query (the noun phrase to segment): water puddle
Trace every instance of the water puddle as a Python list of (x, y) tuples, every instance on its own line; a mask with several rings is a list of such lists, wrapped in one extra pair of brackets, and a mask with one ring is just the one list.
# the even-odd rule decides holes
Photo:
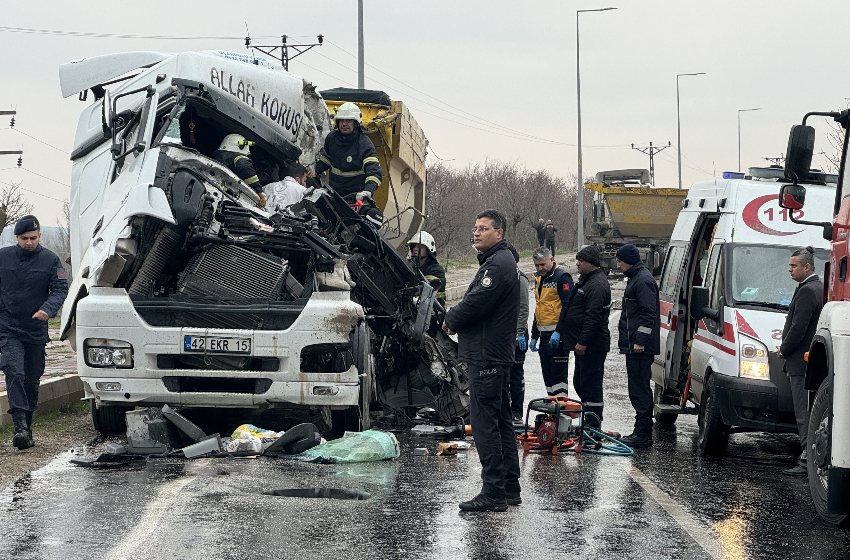
[(362, 491), (345, 489), (331, 488), (320, 488), (292, 489), (278, 489), (265, 494), (284, 497), (319, 498), (346, 500), (365, 500), (370, 498), (371, 494)]

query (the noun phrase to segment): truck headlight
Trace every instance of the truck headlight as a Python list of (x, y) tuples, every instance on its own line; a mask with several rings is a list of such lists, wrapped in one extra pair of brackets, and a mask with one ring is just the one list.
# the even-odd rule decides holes
[(133, 352), (132, 345), (126, 341), (98, 338), (85, 339), (84, 346), (84, 355), (86, 364), (91, 367), (133, 368)]
[(766, 346), (757, 340), (741, 335), (739, 346), (740, 356), (739, 360), (740, 366), (740, 376), (755, 379), (769, 379), (769, 373), (768, 352)]

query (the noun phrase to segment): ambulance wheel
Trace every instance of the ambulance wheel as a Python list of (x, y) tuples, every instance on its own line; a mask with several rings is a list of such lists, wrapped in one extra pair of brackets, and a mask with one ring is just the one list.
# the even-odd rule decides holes
[[(678, 405), (679, 401), (676, 397), (667, 395), (665, 393), (664, 387), (658, 384), (654, 384), (654, 404), (674, 405)], [(671, 425), (675, 423), (679, 414), (671, 413), (654, 412), (655, 421), (660, 424)]]
[(101, 434), (122, 434), (127, 431), (126, 418), (125, 413), (134, 407), (116, 406), (102, 406), (98, 408), (94, 399), (90, 399), (91, 413), (94, 428)]
[(729, 438), (729, 427), (724, 424), (721, 414), (717, 397), (716, 384), (712, 375), (709, 379), (703, 391), (698, 419), (699, 429), (699, 447), (702, 455), (720, 457), (724, 454)]
[(845, 528), (850, 527), (850, 516), (846, 515), (830, 513), (827, 506), (829, 470), (831, 466), (831, 427), (833, 380), (831, 376), (823, 382), (817, 392), (811, 412), (808, 433), (809, 450), (807, 459), (808, 477), (811, 495), (817, 512), (822, 519), (837, 526)]

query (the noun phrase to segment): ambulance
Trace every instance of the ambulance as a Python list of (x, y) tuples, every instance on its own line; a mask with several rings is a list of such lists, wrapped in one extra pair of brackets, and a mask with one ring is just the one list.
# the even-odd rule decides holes
[[(698, 414), (700, 452), (705, 455), (722, 456), (731, 433), (744, 431), (797, 432), (789, 381), (778, 353), (787, 311), (796, 287), (788, 272), (788, 259), (797, 248), (814, 246), (816, 272), (822, 276), (830, 245), (823, 237), (821, 227), (792, 223), (788, 210), (778, 206), (778, 182), (785, 178), (782, 167), (750, 168), (747, 173), (724, 173), (722, 179), (697, 183), (690, 188), (674, 228), (659, 285), (661, 353), (656, 356), (652, 367), (656, 422), (674, 423), (679, 414)], [(794, 218), (821, 222), (830, 220), (837, 180), (837, 176), (813, 171), (807, 179), (809, 203), (804, 211), (794, 211)]]

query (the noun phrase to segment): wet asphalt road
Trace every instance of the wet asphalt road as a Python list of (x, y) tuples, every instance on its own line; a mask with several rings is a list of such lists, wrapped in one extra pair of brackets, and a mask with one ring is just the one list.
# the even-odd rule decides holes
[[(569, 453), (558, 455), (521, 455), (523, 504), (504, 513), (458, 513), (457, 502), (473, 497), (480, 487), (480, 467), (474, 449), (454, 457), (437, 457), (435, 440), (399, 434), (403, 452), (397, 461), (351, 465), (319, 465), (264, 458), (241, 459), (155, 460), (144, 466), (114, 470), (96, 470), (70, 466), (74, 451), (57, 456), (51, 463), (0, 492), (0, 558), (44, 559), (65, 558), (184, 558), (188, 559), (285, 558), (506, 558), (800, 558), (833, 559), (850, 557), (850, 533), (823, 523), (814, 513), (805, 479), (786, 478), (781, 471), (793, 464), (797, 446), (793, 435), (733, 434), (723, 460), (699, 458), (695, 417), (682, 417), (673, 427), (655, 427), (655, 445), (628, 458)], [(627, 398), (623, 358), (610, 353), (606, 371), (604, 428), (629, 433), (633, 414)], [(346, 487), (371, 493), (371, 499), (360, 501), (276, 497), (262, 494), (276, 488)], [(544, 395), (538, 358), (529, 352), (526, 364), (526, 399)], [(413, 447), (428, 447), (430, 456), (413, 457)], [(82, 447), (75, 453), (94, 454)]]

